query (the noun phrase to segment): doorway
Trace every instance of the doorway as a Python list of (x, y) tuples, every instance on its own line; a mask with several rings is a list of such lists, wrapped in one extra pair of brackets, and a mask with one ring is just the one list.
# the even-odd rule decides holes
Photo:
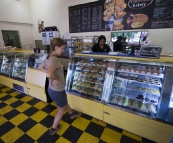
[(3, 30), (2, 29), (2, 33), (5, 46), (10, 46), (14, 47), (21, 48), (21, 45), (18, 31)]

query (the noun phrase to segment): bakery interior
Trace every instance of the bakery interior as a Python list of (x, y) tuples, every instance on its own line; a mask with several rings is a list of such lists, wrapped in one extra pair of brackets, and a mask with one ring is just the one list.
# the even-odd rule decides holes
[[(173, 131), (173, 81), (172, 77), (173, 73), (173, 32), (172, 23), (169, 24), (169, 28), (162, 27), (152, 28), (142, 28), (151, 19), (141, 14), (135, 16), (143, 16), (142, 22), (133, 22), (130, 29), (117, 20), (122, 19), (124, 22), (127, 14), (126, 7), (130, 5), (130, 0), (122, 1), (127, 3), (123, 7), (120, 13), (119, 19), (114, 20), (113, 27), (106, 23), (107, 18), (112, 19), (112, 14), (106, 6), (115, 2), (112, 0), (50, 0), (0, 0), (0, 105), (1, 109), (0, 126), (2, 130), (0, 142), (10, 143), (13, 142), (24, 142), (28, 140), (29, 143), (50, 141), (60, 143), (78, 142), (93, 143), (105, 142), (114, 143), (148, 143), (152, 142), (163, 143), (171, 143)], [(52, 122), (56, 107), (50, 98), (47, 91), (48, 85), (48, 80), (45, 73), (39, 70), (38, 67), (46, 58), (50, 50), (50, 41), (55, 37), (60, 37), (66, 41), (67, 45), (62, 56), (58, 57), (64, 68), (64, 75), (66, 79), (66, 91), (69, 103), (72, 108), (83, 113), (82, 117), (71, 122), (64, 118), (62, 120), (65, 129), (53, 138), (46, 134), (49, 127), (48, 122)], [(71, 15), (69, 11), (79, 7), (84, 4), (88, 7), (97, 3), (100, 6), (103, 2), (102, 23), (104, 22), (104, 30), (88, 30), (84, 28), (80, 31), (74, 25), (74, 17), (70, 18)], [(103, 34), (106, 38), (106, 43), (112, 51), (108, 53), (102, 53), (92, 52), (93, 45), (98, 43), (98, 37)], [(117, 52), (113, 51), (113, 43), (116, 42), (118, 36), (126, 37), (126, 44), (121, 52)], [(24, 120), (31, 119), (36, 124), (26, 130), (22, 130), (22, 126), (30, 126), (30, 122), (24, 124)], [(28, 110), (31, 116), (23, 114)], [(168, 2), (173, 8), (173, 2), (168, 0)], [(143, 37), (147, 37), (145, 41), (143, 43)], [(130, 16), (125, 24), (129, 25), (128, 21)], [(47, 121), (44, 125), (43, 120)], [(131, 5), (135, 7), (140, 5)], [(38, 128), (40, 131), (36, 133)], [(34, 111), (30, 110), (34, 108)], [(22, 107), (18, 110), (21, 105)]]

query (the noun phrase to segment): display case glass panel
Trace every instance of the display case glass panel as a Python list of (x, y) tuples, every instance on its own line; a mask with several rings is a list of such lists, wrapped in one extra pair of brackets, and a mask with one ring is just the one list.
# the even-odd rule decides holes
[(1, 69), (1, 74), (8, 76), (11, 76), (12, 74), (12, 68), (14, 63), (14, 59), (15, 57), (14, 53), (4, 53), (3, 55), (3, 59)]
[(158, 110), (158, 106), (160, 101), (161, 96), (162, 86), (164, 78), (164, 73), (165, 67), (156, 65), (138, 64), (131, 63), (117, 62), (117, 65), (115, 74), (114, 78), (114, 82), (112, 86), (112, 91), (110, 95), (109, 102), (111, 104), (125, 108), (129, 109), (137, 113), (139, 112), (140, 113), (148, 115), (152, 117), (157, 117)]
[(103, 88), (107, 66), (108, 64), (106, 60), (97, 59), (85, 58), (73, 58), (72, 61), (73, 62), (70, 66), (70, 68), (68, 72), (66, 89), (68, 92), (72, 92), (76, 94), (86, 96), (84, 97), (89, 97), (101, 100)]
[(24, 81), (25, 81), (26, 77), (26, 74), (28, 65), (28, 61), (29, 55), (27, 54), (16, 54), (15, 56), (13, 68), (12, 77), (16, 79), (18, 79)]
[[(0, 53), (0, 70), (2, 65), (3, 59), (3, 53)], [(0, 72), (1, 74), (1, 70)]]

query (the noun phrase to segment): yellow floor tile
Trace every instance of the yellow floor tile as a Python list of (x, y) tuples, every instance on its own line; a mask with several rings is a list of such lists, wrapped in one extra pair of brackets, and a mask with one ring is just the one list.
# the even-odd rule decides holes
[(2, 116), (0, 116), (0, 126), (8, 121), (7, 119)]
[(41, 101), (34, 105), (34, 107), (36, 107), (38, 109), (42, 109), (49, 103), (46, 103)]
[(73, 126), (83, 131), (85, 131), (85, 130), (89, 124), (90, 122), (90, 121), (81, 117), (77, 118), (76, 118), (72, 124)]
[(20, 106), (16, 108), (19, 112), (23, 112), (32, 106), (26, 103), (25, 103)]
[(121, 133), (119, 133), (110, 129), (106, 128), (105, 128), (101, 136), (101, 139), (106, 142), (109, 143), (120, 143), (121, 135), (122, 137)]
[(4, 102), (9, 105), (19, 100), (13, 97), (5, 101)]
[(10, 122), (14, 124), (16, 126), (17, 126), (28, 118), (27, 116), (21, 113), (21, 114), (18, 115), (11, 119)]
[(35, 140), (36, 140), (45, 133), (48, 129), (42, 125), (38, 123), (38, 124), (31, 128), (26, 134), (28, 135)]
[(122, 134), (134, 139), (140, 141), (142, 141), (142, 138), (141, 137), (134, 134), (130, 133), (126, 131), (123, 131)]
[(61, 136), (69, 127), (70, 125), (67, 123), (61, 120), (60, 123), (62, 126), (61, 130), (56, 133)]
[(55, 142), (58, 143), (71, 143), (71, 142), (62, 137), (61, 137)]
[(12, 89), (7, 87), (5, 88), (4, 88), (0, 91), (5, 92), (6, 92)]
[(14, 109), (10, 106), (5, 106), (4, 108), (0, 109), (0, 115), (3, 115), (11, 111), (12, 110)]
[(99, 142), (99, 138), (97, 138), (85, 132), (81, 135), (81, 136), (77, 142), (78, 143), (98, 143)]
[(37, 122), (39, 122), (47, 116), (48, 114), (40, 110), (41, 111), (39, 111), (30, 117), (31, 118)]
[(50, 104), (54, 106), (57, 106), (55, 102), (51, 102)]
[(6, 93), (0, 93), (0, 96), (1, 98), (7, 95)]
[(25, 96), (27, 97), (22, 98), (21, 101), (26, 102), (30, 101), (30, 100), (34, 98), (28, 95)]
[(9, 94), (12, 96), (16, 96), (22, 93), (19, 92), (17, 91), (14, 92)]
[(18, 128), (16, 127), (14, 128), (0, 138), (6, 143), (13, 143), (25, 133)]
[(104, 122), (94, 118), (93, 117), (92, 122), (93, 122), (100, 125), (105, 127), (106, 126), (106, 122), (105, 124)]

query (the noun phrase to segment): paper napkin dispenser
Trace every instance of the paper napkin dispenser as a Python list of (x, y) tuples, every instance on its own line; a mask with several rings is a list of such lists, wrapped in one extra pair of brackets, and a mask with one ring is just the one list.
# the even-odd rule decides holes
[(162, 52), (162, 47), (160, 46), (148, 45), (144, 45), (146, 46), (141, 46), (140, 51), (140, 57), (145, 57), (148, 58), (146, 57), (151, 58), (160, 58), (161, 50)]

